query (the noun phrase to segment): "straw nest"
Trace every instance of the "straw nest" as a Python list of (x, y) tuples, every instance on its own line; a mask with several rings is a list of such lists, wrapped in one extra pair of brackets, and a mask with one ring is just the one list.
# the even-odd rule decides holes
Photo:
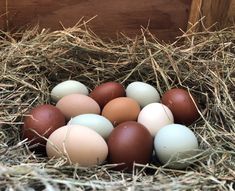
[[(80, 190), (84, 189), (91, 190), (138, 190), (235, 190), (235, 106), (234, 102), (235, 96), (235, 32), (233, 28), (215, 32), (208, 32), (186, 35), (177, 42), (170, 44), (161, 44), (147, 31), (143, 31), (142, 35), (134, 39), (124, 37), (114, 42), (104, 42), (91, 32), (77, 26), (71, 28), (53, 32), (43, 31), (36, 29), (25, 31), (21, 35), (16, 34), (15, 37), (3, 32), (0, 38), (0, 120), (1, 124), (0, 133), (0, 190)], [(91, 89), (95, 86), (106, 81), (118, 81), (125, 85), (134, 80), (138, 80), (150, 83), (156, 87), (161, 94), (171, 87), (185, 87), (198, 99), (201, 118), (190, 126), (199, 139), (201, 152), (195, 157), (188, 159), (194, 161), (193, 165), (184, 170), (174, 170), (165, 168), (156, 164), (150, 164), (143, 166), (136, 164), (139, 168), (135, 170), (130, 174), (110, 170), (111, 165), (98, 166), (90, 168), (84, 168), (66, 165), (64, 159), (52, 160), (38, 156), (30, 152), (26, 140), (21, 140), (20, 133), (23, 116), (27, 110), (41, 103), (50, 103), (50, 90), (55, 84), (68, 79), (73, 79), (81, 81)]]

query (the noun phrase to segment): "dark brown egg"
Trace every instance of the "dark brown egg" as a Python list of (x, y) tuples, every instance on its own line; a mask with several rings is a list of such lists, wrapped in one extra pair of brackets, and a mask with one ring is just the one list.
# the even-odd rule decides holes
[(89, 95), (92, 98), (98, 103), (101, 109), (110, 101), (118, 97), (124, 97), (126, 94), (124, 87), (119, 83), (115, 82), (106, 82), (96, 87)]
[(190, 94), (186, 90), (178, 88), (173, 88), (173, 89), (166, 91), (163, 95), (161, 100), (163, 104), (167, 106), (172, 112), (174, 117), (174, 122), (177, 123), (187, 125), (193, 124), (192, 123), (200, 117), (199, 113), (195, 104), (197, 103), (195, 98), (191, 98)]
[(114, 169), (118, 170), (132, 170), (134, 162), (142, 164), (146, 164), (150, 162), (153, 150), (153, 139), (149, 131), (142, 125), (136, 122), (132, 121), (128, 121), (120, 124), (113, 130), (108, 139), (108, 143), (109, 155), (108, 159), (111, 164), (124, 163)]
[(29, 113), (24, 119), (24, 124), (22, 130), (23, 135), (23, 139), (27, 138), (30, 143), (30, 145), (38, 145), (34, 148), (36, 149), (42, 150), (44, 149), (46, 144), (46, 140), (41, 137), (43, 137), (48, 138), (52, 132), (53, 132), (58, 128), (65, 125), (65, 118), (61, 111), (53, 105), (45, 104), (46, 105), (41, 105), (36, 107), (32, 109)]

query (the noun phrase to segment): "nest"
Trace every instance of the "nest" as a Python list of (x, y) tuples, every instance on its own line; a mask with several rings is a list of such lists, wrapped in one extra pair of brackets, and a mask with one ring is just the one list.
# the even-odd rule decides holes
[[(20, 34), (11, 35), (2, 32), (0, 39), (0, 127), (0, 188), (8, 190), (80, 190), (84, 189), (91, 190), (205, 190), (230, 190), (235, 189), (235, 103), (235, 33), (233, 28), (215, 32), (207, 32), (185, 35), (172, 44), (159, 43), (157, 39), (146, 30), (142, 31), (142, 35), (133, 39), (124, 36), (115, 42), (105, 42), (88, 30), (75, 26), (75, 27), (53, 32), (35, 29), (26, 30)], [(185, 87), (198, 99), (201, 118), (189, 126), (195, 133), (199, 141), (201, 152), (195, 157), (188, 159), (194, 161), (193, 165), (184, 170), (173, 170), (155, 164), (141, 165), (136, 163), (132, 173), (118, 172), (111, 169), (112, 165), (97, 166), (89, 168), (83, 168), (76, 165), (66, 165), (63, 159), (49, 160), (30, 152), (27, 145), (27, 140), (22, 140), (20, 131), (24, 114), (31, 108), (42, 103), (50, 103), (50, 91), (57, 83), (70, 79), (74, 79), (86, 84), (91, 90), (95, 86), (108, 81), (116, 81), (126, 85), (134, 80), (143, 81), (154, 85), (161, 94), (172, 87)]]

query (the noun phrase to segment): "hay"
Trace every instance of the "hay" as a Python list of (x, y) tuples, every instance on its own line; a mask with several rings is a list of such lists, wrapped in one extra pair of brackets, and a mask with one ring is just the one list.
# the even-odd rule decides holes
[[(104, 42), (92, 33), (79, 27), (74, 27), (60, 31), (50, 32), (44, 30), (32, 29), (14, 37), (2, 32), (0, 39), (0, 120), (1, 124), (0, 135), (0, 188), (8, 190), (80, 190), (84, 189), (91, 190), (221, 190), (231, 190), (235, 188), (235, 106), (234, 102), (235, 98), (235, 33), (233, 28), (215, 32), (196, 33), (191, 35), (184, 34), (184, 44), (180, 38), (178, 42), (170, 44), (161, 44), (147, 31), (143, 31), (143, 35), (133, 39), (124, 37), (115, 42)], [(194, 165), (185, 170), (173, 170), (162, 167), (156, 163), (143, 166), (136, 164), (139, 168), (134, 170), (132, 174), (112, 171), (111, 165), (89, 168), (82, 168), (78, 166), (68, 166), (63, 159), (51, 160), (37, 156), (29, 151), (26, 140), (20, 140), (20, 128), (22, 124), (22, 118), (27, 110), (40, 103), (50, 103), (50, 90), (57, 83), (70, 78), (81, 81), (91, 89), (102, 82), (113, 80), (120, 82), (125, 85), (134, 80), (140, 80), (153, 84), (162, 93), (169, 88), (181, 86), (187, 88), (199, 101), (201, 118), (189, 127), (196, 133), (199, 140), (201, 152), (196, 156), (188, 160), (195, 161)]]

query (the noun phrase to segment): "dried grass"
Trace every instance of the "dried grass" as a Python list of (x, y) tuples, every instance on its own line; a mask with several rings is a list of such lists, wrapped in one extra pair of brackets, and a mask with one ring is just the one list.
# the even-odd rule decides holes
[[(143, 35), (133, 39), (124, 37), (114, 42), (104, 42), (92, 33), (79, 27), (74, 27), (54, 32), (40, 31), (36, 28), (24, 32), (22, 38), (17, 39), (4, 32), (0, 38), (0, 119), (0, 186), (1, 190), (122, 190), (231, 190), (235, 189), (235, 95), (235, 32), (233, 28), (215, 32), (207, 32), (184, 35), (184, 43), (161, 44), (147, 31), (143, 31)], [(29, 151), (26, 140), (20, 140), (20, 129), (23, 116), (28, 109), (40, 103), (50, 103), (50, 90), (57, 83), (70, 78), (81, 81), (91, 89), (96, 85), (106, 81), (115, 80), (125, 85), (134, 80), (140, 80), (153, 84), (161, 93), (172, 87), (181, 86), (187, 88), (199, 101), (201, 117), (198, 121), (190, 126), (199, 139), (201, 152), (196, 156), (188, 160), (193, 160), (195, 165), (189, 167), (185, 170), (173, 170), (159, 166), (157, 162), (144, 166), (136, 164), (136, 168), (132, 174), (112, 171), (109, 165), (90, 168), (82, 168), (78, 166), (69, 166), (64, 163), (64, 159), (50, 160), (37, 156)]]

